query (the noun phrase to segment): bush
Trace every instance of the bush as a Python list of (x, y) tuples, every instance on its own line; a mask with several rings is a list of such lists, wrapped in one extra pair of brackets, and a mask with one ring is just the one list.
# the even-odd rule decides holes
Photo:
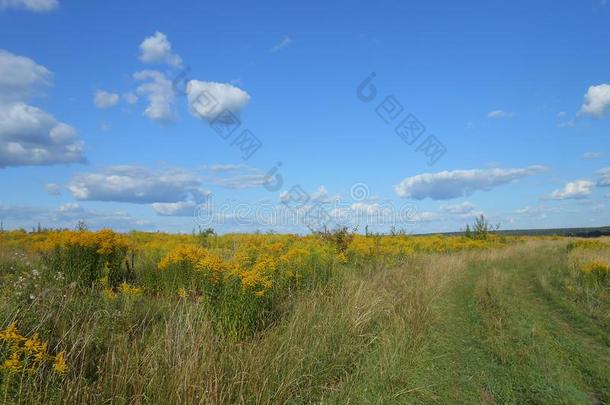
[(126, 259), (130, 246), (128, 239), (124, 236), (116, 233), (111, 230), (106, 229), (98, 232), (91, 232), (86, 230), (53, 232), (49, 234), (47, 239), (40, 243), (37, 248), (42, 251), (43, 262), (52, 270), (64, 273), (68, 282), (76, 282), (83, 286), (90, 286), (102, 277), (106, 277), (110, 286), (116, 287), (122, 282), (132, 277), (132, 268)]

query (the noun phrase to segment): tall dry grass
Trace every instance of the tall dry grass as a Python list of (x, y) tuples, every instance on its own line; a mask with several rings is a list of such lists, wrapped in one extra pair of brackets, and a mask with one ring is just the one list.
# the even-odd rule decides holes
[(299, 294), (287, 315), (278, 323), (248, 339), (236, 341), (215, 329), (213, 319), (204, 306), (185, 301), (171, 303), (148, 299), (145, 306), (135, 298), (124, 302), (118, 316), (103, 307), (99, 301), (74, 303), (69, 295), (51, 299), (52, 306), (30, 309), (37, 312), (42, 324), (54, 324), (65, 333), (60, 339), (64, 344), (72, 369), (58, 391), (41, 377), (22, 381), (20, 401), (28, 404), (42, 401), (68, 403), (265, 403), (308, 402), (330, 397), (347, 384), (367, 356), (377, 351), (391, 357), (397, 340), (409, 336), (411, 347), (416, 347), (434, 321), (434, 304), (452, 278), (459, 274), (465, 266), (464, 254), (413, 257), (400, 266), (382, 269), (371, 266), (347, 269), (326, 285)]

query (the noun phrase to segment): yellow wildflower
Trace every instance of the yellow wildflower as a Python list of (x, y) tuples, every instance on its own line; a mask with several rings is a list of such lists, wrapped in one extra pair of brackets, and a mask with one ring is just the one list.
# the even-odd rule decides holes
[(140, 294), (142, 291), (142, 289), (134, 286), (129, 285), (127, 282), (122, 282), (119, 287), (121, 292), (126, 295), (132, 296), (136, 296)]
[(116, 298), (116, 293), (110, 288), (105, 288), (103, 291), (103, 296), (106, 300), (111, 301), (115, 300)]
[(22, 336), (21, 336), (16, 326), (16, 322), (12, 322), (8, 327), (1, 331), (0, 332), (0, 341), (4, 341), (16, 343), (17, 343), (26, 339)]
[(214, 254), (207, 253), (197, 262), (195, 270), (199, 271), (203, 271), (208, 273), (212, 282), (217, 284), (222, 278), (224, 273), (227, 269), (227, 266), (224, 262), (222, 258)]
[(65, 360), (65, 355), (63, 350), (62, 352), (58, 353), (54, 360), (53, 368), (56, 373), (60, 374), (64, 374), (68, 372), (69, 368)]
[(2, 366), (3, 369), (9, 372), (16, 372), (20, 370), (22, 366), (21, 363), (18, 352), (13, 352), (11, 356), (7, 359), (4, 362)]
[(184, 299), (186, 298), (188, 294), (185, 288), (180, 287), (177, 291), (177, 294), (180, 299)]
[(47, 344), (41, 341), (37, 333), (25, 341), (24, 346), (24, 352), (28, 355), (33, 355), (37, 361), (41, 361), (45, 358), (47, 350)]
[(344, 264), (348, 262), (348, 259), (344, 252), (339, 252), (336, 256), (338, 262)]
[(585, 274), (595, 273), (599, 273), (601, 274), (605, 273), (610, 272), (610, 264), (600, 260), (595, 260), (584, 263), (579, 266), (580, 271)]
[(207, 250), (201, 246), (195, 245), (180, 245), (168, 253), (158, 264), (158, 268), (161, 270), (165, 270), (174, 264), (189, 264), (193, 266), (207, 255)]

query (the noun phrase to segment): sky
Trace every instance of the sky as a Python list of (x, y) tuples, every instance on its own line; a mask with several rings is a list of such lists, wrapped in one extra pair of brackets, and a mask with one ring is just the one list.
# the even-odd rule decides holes
[(392, 228), (412, 233), (460, 231), (482, 213), (501, 229), (610, 226), (610, 6), (606, 0), (429, 2), (421, 1), (256, 2), (142, 1), (0, 0), (0, 218), (4, 229), (43, 227), (73, 228), (81, 220), (91, 228), (183, 232), (212, 226), (218, 233), (265, 231), (300, 233), (343, 225), (387, 233)]

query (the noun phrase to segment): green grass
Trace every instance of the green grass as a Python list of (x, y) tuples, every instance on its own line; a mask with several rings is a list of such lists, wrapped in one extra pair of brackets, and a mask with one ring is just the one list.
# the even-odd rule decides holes
[(364, 361), (360, 368), (366, 371), (359, 375), (353, 374), (347, 381), (345, 389), (333, 396), (333, 402), (373, 403), (394, 401), (420, 403), (440, 402), (461, 403), (608, 403), (610, 396), (610, 350), (607, 344), (608, 330), (588, 330), (568, 316), (548, 298), (541, 283), (542, 279), (564, 267), (565, 255), (557, 244), (536, 246), (518, 246), (493, 257), (471, 262), (440, 298), (434, 309), (438, 319), (415, 341), (406, 334), (395, 330), (395, 340)]
[[(72, 371), (61, 381), (28, 376), (10, 390), (5, 385), (0, 395), (6, 403), (372, 403), (538, 403), (543, 404), (610, 403), (610, 360), (607, 285), (584, 290), (587, 299), (564, 292), (565, 280), (577, 282), (568, 261), (565, 241), (529, 242), (499, 250), (416, 256), (392, 267), (366, 266), (346, 269), (325, 284), (292, 296), (275, 323), (252, 336), (235, 341), (216, 328), (204, 305), (143, 296), (107, 302), (98, 295), (54, 283), (51, 275), (45, 275), (46, 291), (35, 299), (13, 299), (0, 302), (0, 314), (6, 323), (17, 317), (24, 333), (36, 332), (66, 349)], [(13, 293), (15, 278), (31, 269), (13, 259), (0, 262), (4, 296)]]

